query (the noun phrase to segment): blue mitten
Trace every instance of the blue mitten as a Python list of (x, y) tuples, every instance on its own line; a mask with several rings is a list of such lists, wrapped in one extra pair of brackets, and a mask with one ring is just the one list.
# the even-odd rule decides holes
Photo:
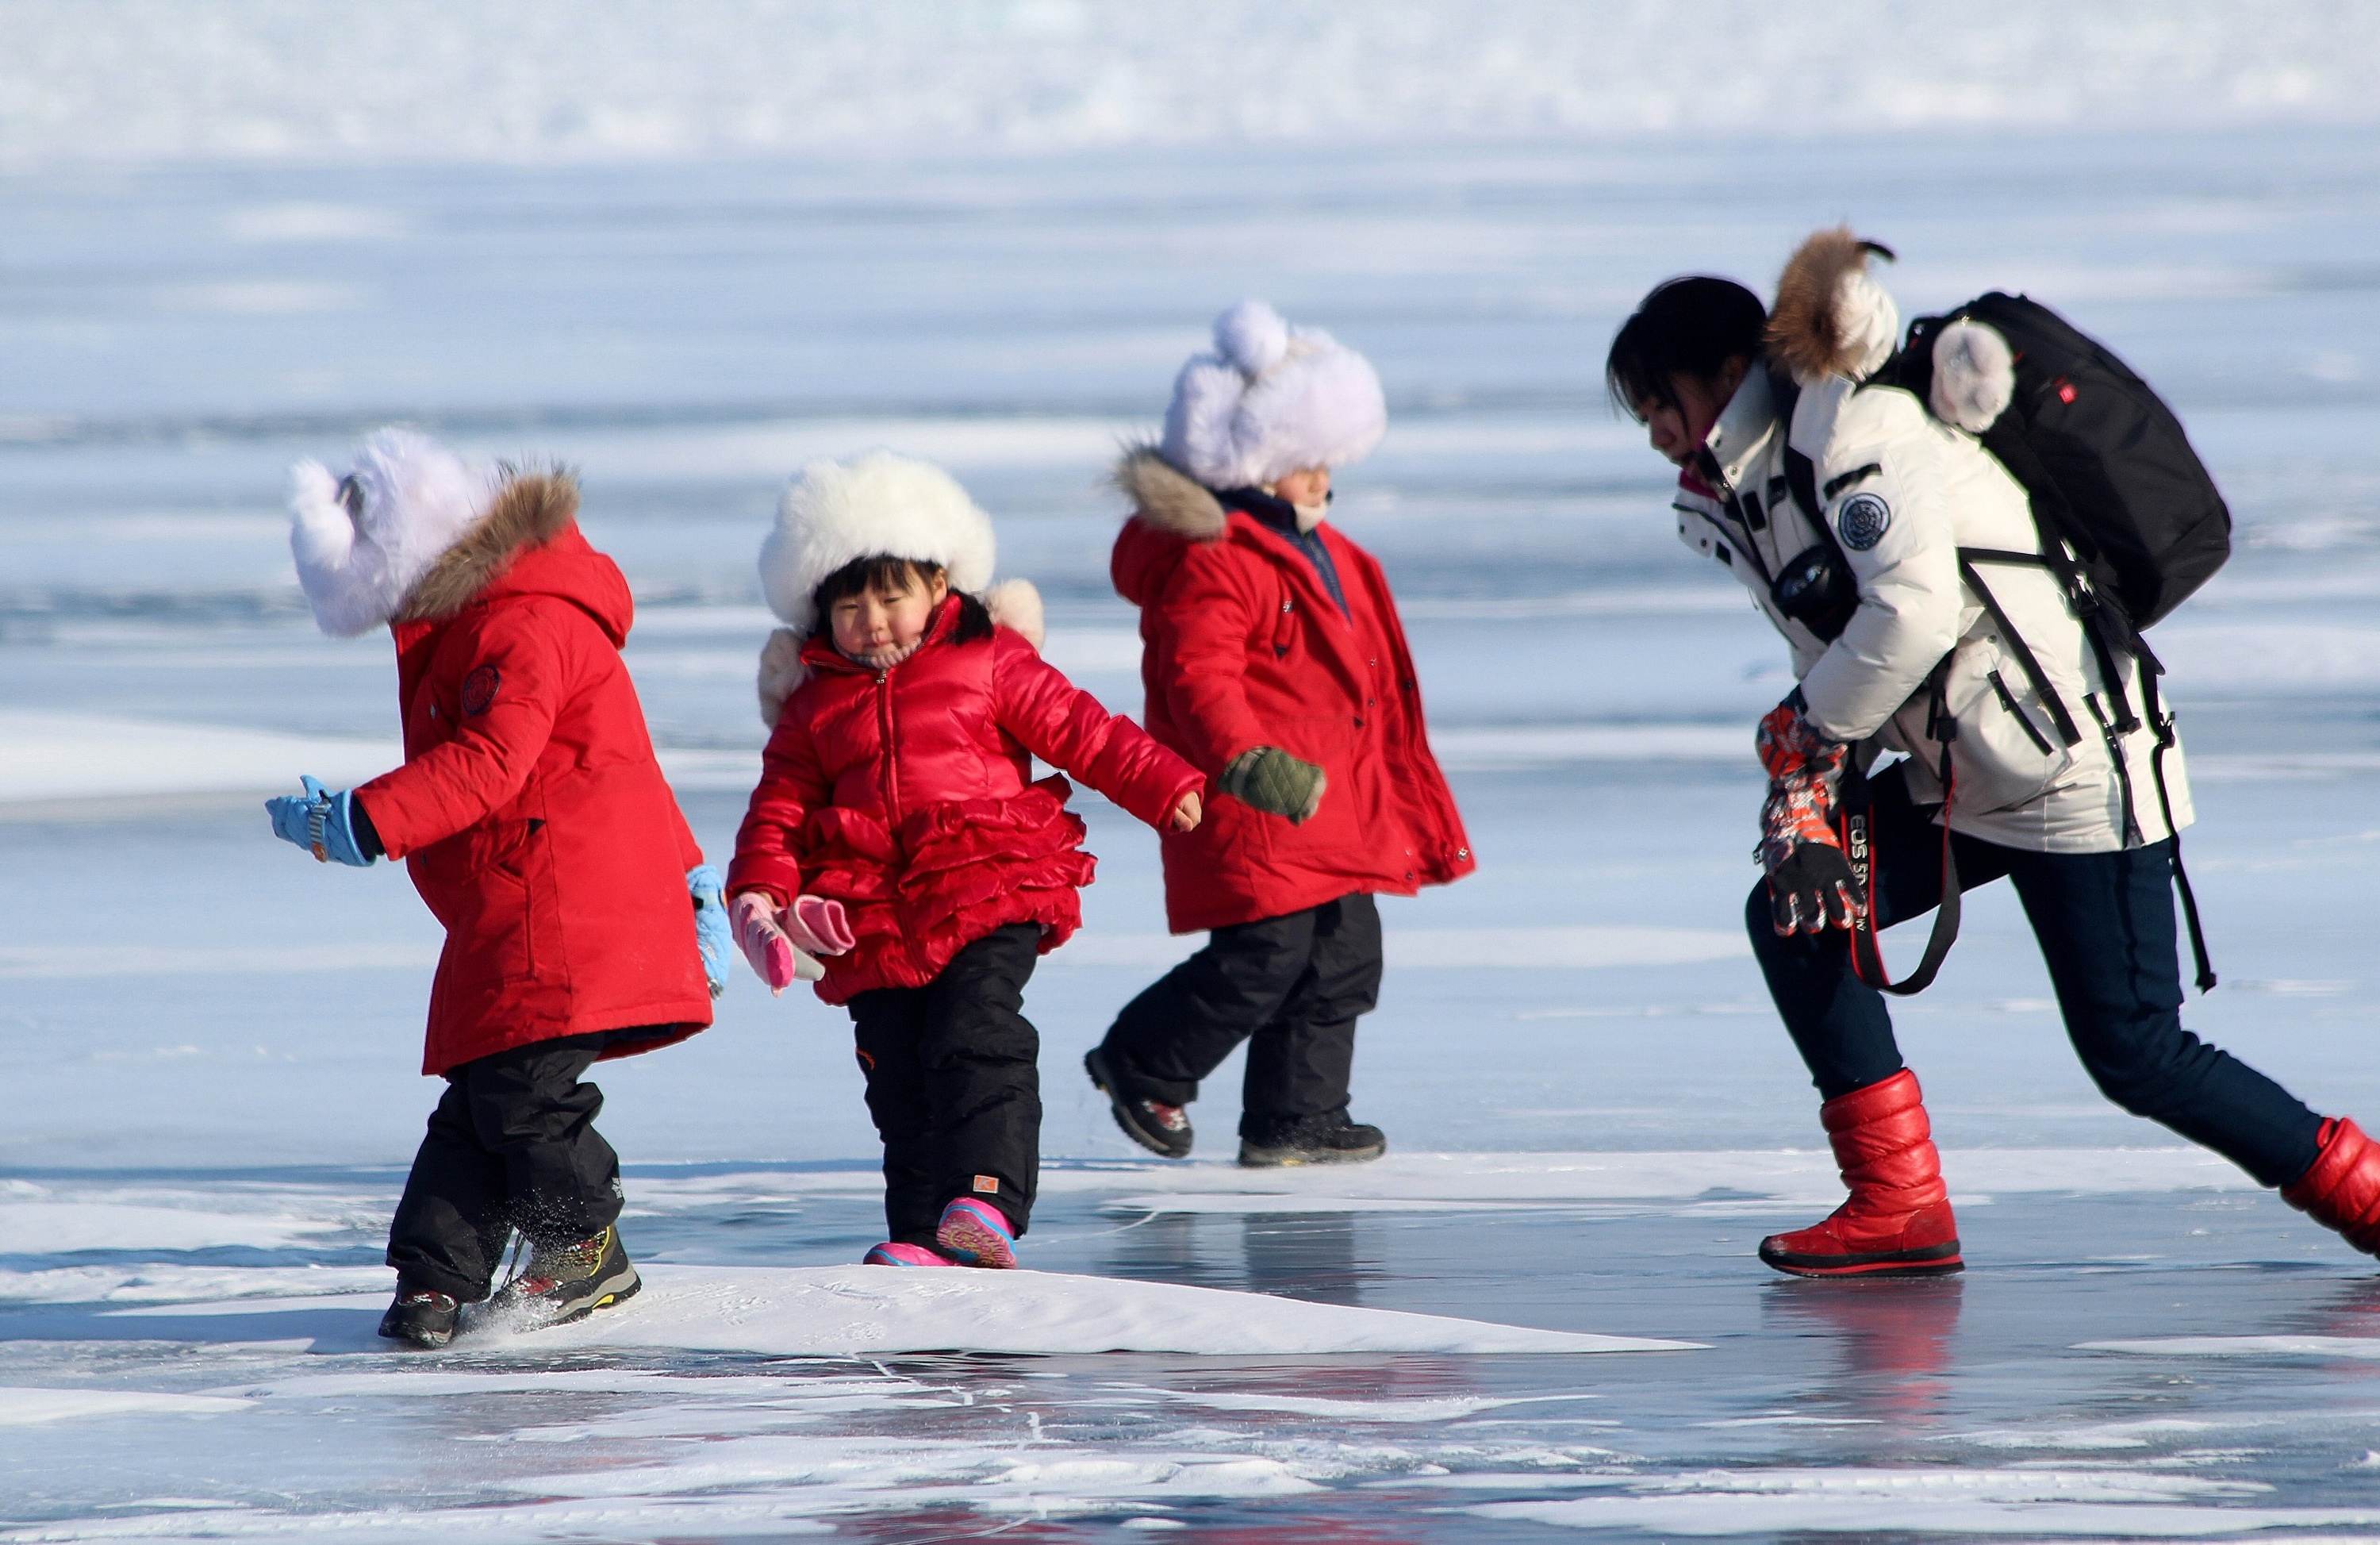
[(384, 851), (361, 808), (354, 804), (352, 791), (332, 793), (319, 780), (308, 775), (300, 777), (305, 795), (278, 797), (266, 802), (275, 835), (312, 853), (320, 860), (366, 868)]
[(695, 908), (697, 943), (711, 997), (720, 998), (725, 990), (730, 958), (734, 949), (734, 931), (722, 894), (722, 878), (716, 868), (706, 863), (688, 871), (686, 879)]

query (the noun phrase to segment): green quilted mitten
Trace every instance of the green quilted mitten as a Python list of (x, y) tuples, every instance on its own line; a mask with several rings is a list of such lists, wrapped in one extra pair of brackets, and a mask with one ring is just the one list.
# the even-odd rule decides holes
[(1235, 758), (1225, 769), (1221, 782), (1223, 791), (1255, 809), (1283, 817), (1295, 825), (1314, 816), (1328, 785), (1323, 769), (1273, 747), (1257, 747)]

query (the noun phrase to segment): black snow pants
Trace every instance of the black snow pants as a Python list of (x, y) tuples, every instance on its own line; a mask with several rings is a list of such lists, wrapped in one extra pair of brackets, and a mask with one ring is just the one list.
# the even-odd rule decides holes
[(563, 1245), (591, 1237), (617, 1220), (623, 1205), (616, 1152), (591, 1125), (603, 1105), (601, 1089), (579, 1080), (606, 1044), (657, 1033), (640, 1028), (590, 1033), (536, 1041), (462, 1064), (445, 1074), (448, 1087), (432, 1114), (394, 1218), (386, 1258), (407, 1285), (434, 1289), (468, 1303), (486, 1297), (514, 1228), (537, 1245)]
[[(1951, 838), (1962, 892), (2007, 875), (2014, 885), (2040, 945), (2071, 1041), (2096, 1086), (2116, 1104), (2228, 1157), (2267, 1186), (2284, 1186), (2302, 1175), (2317, 1157), (2320, 1117), (2273, 1080), (2180, 1027), (2181, 989), (2171, 882), (2172, 839), (2119, 852), (2055, 854), (2018, 850), (1958, 833)], [(1777, 1006), (1823, 1098), (1830, 1099), (1893, 1076), (1903, 1065), (1882, 994), (1856, 979), (1844, 934), (1777, 936), (1765, 881), (1755, 885), (1745, 908), (1747, 930)], [(1873, 895), (1880, 927), (1921, 916), (1939, 904), (1942, 832), (1931, 820), (1939, 807), (1913, 805), (1902, 778), (1888, 770), (1875, 782)]]
[(1359, 892), (1293, 914), (1213, 930), (1208, 944), (1127, 1004), (1107, 1034), (1102, 1051), (1128, 1097), (1184, 1106), (1197, 1099), (1198, 1084), (1243, 1040), (1248, 1040), (1240, 1135), (1250, 1141), (1266, 1142), (1302, 1118), (1347, 1108), (1357, 1019), (1376, 1007), (1382, 973), (1381, 928), (1373, 896)]
[(932, 1245), (941, 1213), (950, 1200), (971, 1196), (999, 1207), (1020, 1237), (1026, 1230), (1037, 1185), (1040, 1115), (1037, 1029), (1022, 1016), (1022, 991), (1037, 963), (1040, 928), (1026, 922), (1003, 927), (961, 949), (931, 982), (921, 988), (884, 988), (858, 993), (849, 1004), (869, 1111), (884, 1145), (885, 1210), (890, 1240)]

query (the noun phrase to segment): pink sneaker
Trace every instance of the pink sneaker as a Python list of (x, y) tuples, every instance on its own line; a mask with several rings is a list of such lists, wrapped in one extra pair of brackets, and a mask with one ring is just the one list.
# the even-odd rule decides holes
[(960, 1264), (932, 1247), (902, 1242), (885, 1242), (873, 1247), (863, 1259), (862, 1264), (898, 1267), (952, 1267)]
[(961, 1265), (1010, 1270), (1017, 1265), (1014, 1247), (1015, 1235), (1004, 1213), (992, 1205), (969, 1198), (960, 1198), (948, 1204), (940, 1221), (937, 1233), (937, 1246)]

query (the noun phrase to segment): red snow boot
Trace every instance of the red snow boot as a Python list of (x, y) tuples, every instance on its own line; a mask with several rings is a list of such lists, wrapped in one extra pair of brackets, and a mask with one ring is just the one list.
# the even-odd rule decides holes
[(2350, 1117), (2325, 1119), (2318, 1134), (2321, 1147), (2317, 1159), (2305, 1174), (2280, 1193), (2285, 1201), (2342, 1235), (2350, 1245), (2368, 1254), (2380, 1255), (2380, 1150)]
[(1851, 1198), (1815, 1227), (1764, 1238), (1759, 1247), (1760, 1259), (1778, 1270), (1802, 1276), (1915, 1276), (1954, 1272), (1962, 1269), (1956, 1227), (1914, 1073), (1904, 1069), (1890, 1077), (1824, 1102), (1820, 1113)]

